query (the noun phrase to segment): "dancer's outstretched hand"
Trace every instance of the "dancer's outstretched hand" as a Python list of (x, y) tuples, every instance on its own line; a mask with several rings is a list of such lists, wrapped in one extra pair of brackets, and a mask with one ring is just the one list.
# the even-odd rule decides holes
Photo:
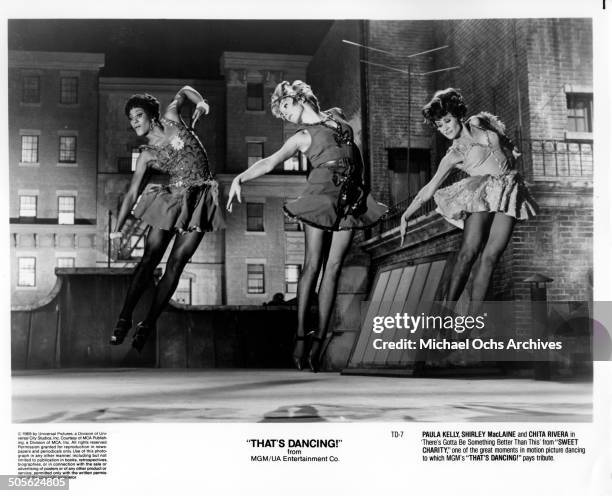
[(123, 233), (121, 232), (112, 232), (109, 234), (107, 234), (107, 238), (112, 239), (110, 240), (119, 239), (123, 236)]
[(226, 207), (227, 211), (231, 213), (232, 211), (232, 204), (235, 197), (241, 204), (241, 186), (240, 181), (237, 176), (232, 182), (228, 196), (228, 199)]
[(401, 217), (400, 228), (400, 246), (403, 246), (404, 241), (407, 230), (407, 218), (405, 212), (404, 212)]
[(201, 116), (204, 115), (208, 115), (210, 108), (207, 102), (205, 101), (200, 101), (196, 106), (192, 116), (191, 128), (195, 127), (196, 123)]

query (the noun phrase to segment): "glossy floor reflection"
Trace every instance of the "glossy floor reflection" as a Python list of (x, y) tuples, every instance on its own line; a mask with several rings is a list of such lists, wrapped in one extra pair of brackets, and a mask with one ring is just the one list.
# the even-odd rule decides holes
[(469, 379), (415, 378), (344, 376), (334, 373), (313, 373), (288, 370), (105, 369), (101, 370), (75, 370), (15, 372), (13, 378), (13, 421), (17, 423), (76, 422), (390, 422), (398, 421), (476, 422), (590, 422), (592, 417), (592, 384), (588, 382), (573, 382), (569, 383), (500, 378)]

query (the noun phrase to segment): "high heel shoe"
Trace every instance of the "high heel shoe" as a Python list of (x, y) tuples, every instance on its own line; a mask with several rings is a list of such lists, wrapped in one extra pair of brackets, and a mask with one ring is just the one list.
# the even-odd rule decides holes
[(293, 351), (292, 358), (295, 368), (299, 371), (303, 370), (303, 366), (302, 362), (303, 356), (303, 347), (302, 349), (302, 353), (297, 354), (296, 349), (298, 348), (298, 344), (305, 341), (305, 336), (298, 336), (296, 335), (294, 339), (294, 346)]
[(125, 338), (132, 326), (132, 321), (129, 319), (119, 318), (116, 324), (111, 337), (108, 344), (114, 345), (118, 345), (122, 344)]
[(140, 353), (144, 346), (148, 337), (153, 329), (153, 326), (145, 323), (146, 322), (141, 322), (137, 324), (135, 332), (132, 341), (132, 347), (136, 349)]
[(307, 357), (307, 361), (310, 369), (313, 373), (317, 373), (319, 371), (320, 361), (320, 356), (321, 346), (325, 338), (313, 335), (310, 338), (311, 343), (309, 352)]

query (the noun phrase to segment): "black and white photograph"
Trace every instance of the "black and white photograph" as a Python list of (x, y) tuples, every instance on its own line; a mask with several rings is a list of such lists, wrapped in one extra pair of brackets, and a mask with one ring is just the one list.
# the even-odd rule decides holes
[(0, 489), (63, 489), (78, 494), (165, 494), (179, 492), (310, 494), (315, 483), (335, 492), (409, 491), (415, 489), (463, 494), (605, 494), (612, 489), (610, 364), (612, 349), (612, 297), (609, 290), (610, 216), (609, 17), (605, 2), (502, 8), (474, 2), (353, 7), (344, 2), (310, 14), (299, 7), (272, 2), (259, 13), (239, 1), (212, 9), (189, 1), (171, 6), (137, 1), (130, 8), (41, 6), (39, 12), (7, 8), (3, 21), (5, 193), (8, 216), (5, 259), (2, 430)]

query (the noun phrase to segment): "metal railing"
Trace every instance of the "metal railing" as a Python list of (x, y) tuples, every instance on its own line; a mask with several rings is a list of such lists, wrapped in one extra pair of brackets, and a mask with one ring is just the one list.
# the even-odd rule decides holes
[[(375, 228), (371, 229), (369, 238), (374, 237), (397, 227), (400, 226), (401, 216), (405, 210), (413, 200), (416, 195), (416, 193), (407, 198), (398, 202), (390, 207), (388, 214), (385, 217)], [(436, 206), (435, 202), (432, 198), (423, 204), (410, 219), (416, 219), (429, 213), (435, 210)], [(459, 170), (455, 170), (443, 182), (440, 187), (446, 187), (464, 178), (467, 174)]]
[[(592, 142), (548, 139), (521, 140), (521, 155), (514, 165), (518, 171), (529, 179), (552, 179), (556, 178), (581, 179), (593, 179), (593, 147)], [(412, 201), (415, 195), (411, 196), (393, 205), (384, 220), (371, 230), (368, 238), (372, 238), (399, 226), (401, 215)], [(425, 203), (415, 214), (412, 218), (414, 219), (427, 214), (436, 209), (433, 199)], [(443, 183), (440, 187), (445, 187), (463, 178), (466, 174), (456, 169)]]
[(520, 171), (531, 171), (532, 179), (545, 178), (580, 178), (591, 179), (593, 175), (593, 147), (592, 142), (548, 139), (533, 139), (521, 141), (521, 156), (518, 161)]

